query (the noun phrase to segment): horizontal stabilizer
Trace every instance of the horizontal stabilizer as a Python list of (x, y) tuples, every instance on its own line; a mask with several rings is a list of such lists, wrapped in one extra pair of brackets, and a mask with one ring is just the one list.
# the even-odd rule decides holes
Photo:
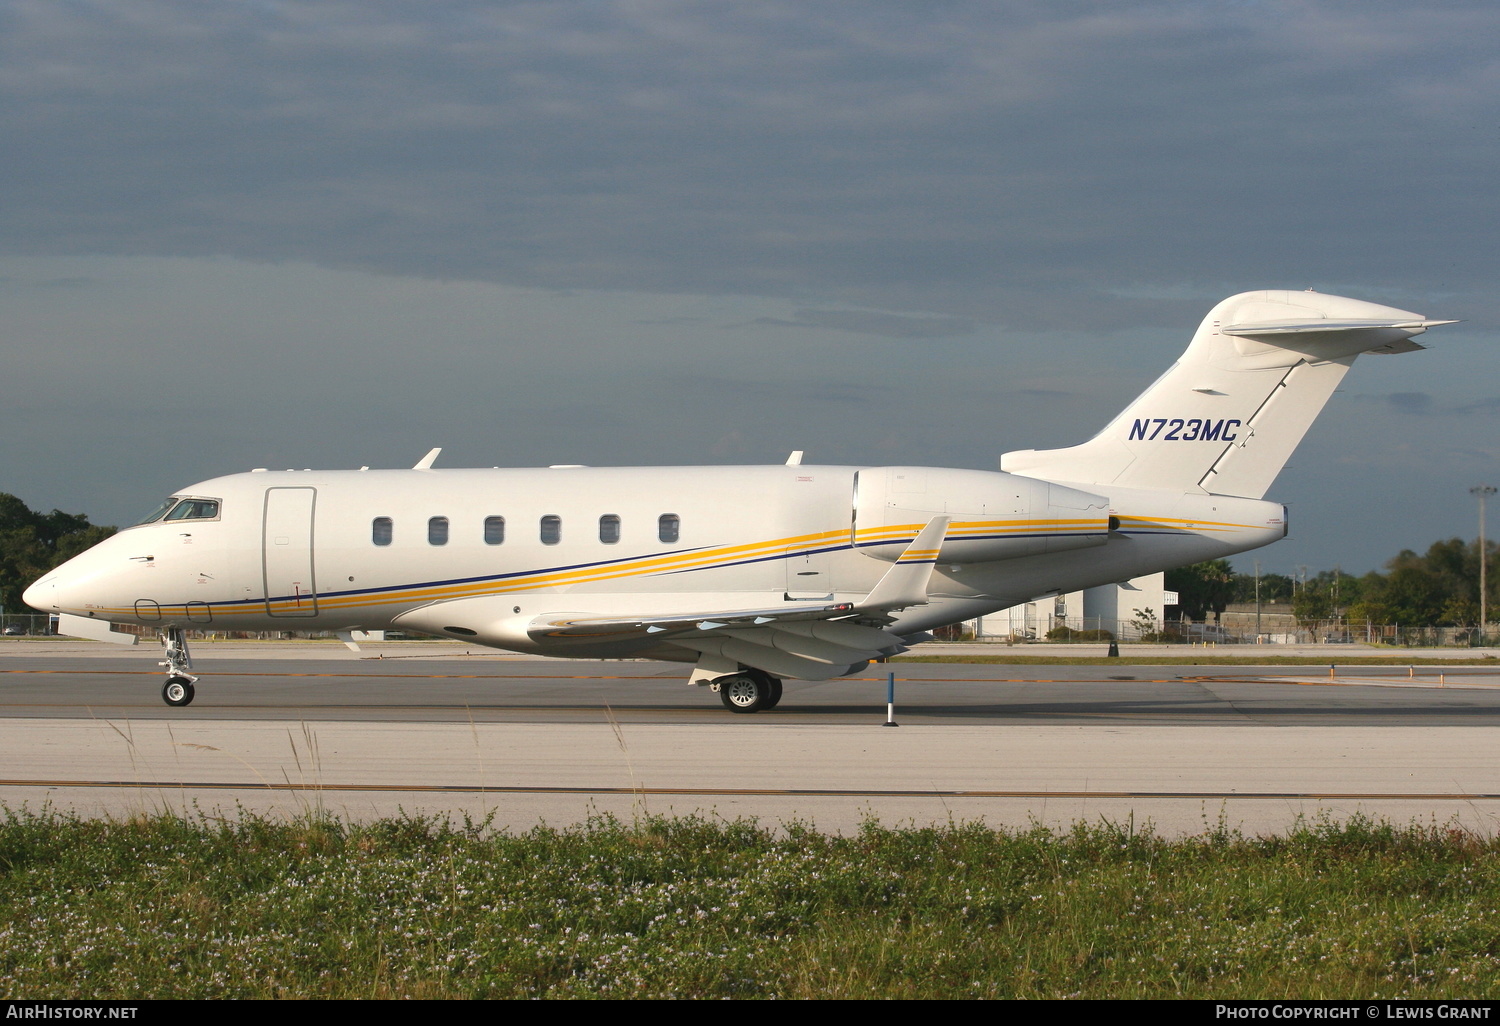
[(1434, 326), (1458, 323), (1454, 320), (1360, 320), (1340, 321), (1334, 320), (1316, 321), (1293, 324), (1270, 323), (1258, 324), (1237, 324), (1225, 326), (1220, 329), (1221, 333), (1234, 336), (1278, 340), (1288, 339), (1293, 336), (1318, 336), (1390, 329), (1400, 330), (1415, 334)]

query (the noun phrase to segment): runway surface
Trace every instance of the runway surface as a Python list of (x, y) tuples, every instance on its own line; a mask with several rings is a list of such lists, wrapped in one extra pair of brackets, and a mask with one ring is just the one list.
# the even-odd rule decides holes
[[(1164, 833), (1197, 832), (1220, 823), (1254, 833), (1282, 831), (1297, 820), (1359, 813), (1495, 832), (1500, 815), (1500, 667), (1422, 667), (1299, 668), (893, 664), (830, 682), (789, 682), (780, 708), (751, 716), (731, 714), (709, 690), (687, 686), (682, 665), (568, 662), (461, 655), (462, 649), (390, 646), (357, 654), (329, 646), (224, 646), (194, 653), (202, 680), (193, 706), (173, 710), (160, 701), (156, 651), (60, 642), (0, 647), (0, 801), (117, 816), (157, 810), (294, 814), (320, 809), (366, 818), (404, 812), (467, 815), (511, 829), (569, 825), (605, 811), (623, 817), (667, 813), (810, 821), (823, 829), (849, 831), (871, 816), (888, 823), (981, 819), (993, 825), (1068, 824), (1080, 818), (1151, 823)], [(897, 728), (884, 727), (887, 671), (897, 672)]]

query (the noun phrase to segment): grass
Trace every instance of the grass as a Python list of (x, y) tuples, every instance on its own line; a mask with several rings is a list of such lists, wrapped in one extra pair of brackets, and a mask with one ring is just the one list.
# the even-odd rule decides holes
[(1109, 823), (1006, 833), (963, 824), (940, 829), (892, 829), (871, 822), (854, 837), (831, 837), (798, 825), (771, 830), (750, 822), (652, 818), (631, 826), (603, 817), (582, 828), (496, 835), (480, 824), (405, 818), (360, 825), (322, 817), (293, 822), (145, 817), (120, 823), (9, 811), (0, 827), (0, 995), (7, 999), (79, 998), (960, 997), (1335, 997), (1494, 998), (1500, 986), (1500, 842), (1444, 827), (1317, 823), (1280, 838), (1248, 838), (1220, 827), (1181, 841)]

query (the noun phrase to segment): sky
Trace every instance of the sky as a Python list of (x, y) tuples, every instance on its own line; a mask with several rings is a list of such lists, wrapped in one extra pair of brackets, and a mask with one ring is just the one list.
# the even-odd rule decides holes
[(550, 1), (0, 0), (0, 487), (32, 505), (125, 525), (193, 481), (250, 468), (406, 466), (441, 445), (440, 466), (777, 464), (798, 448), (814, 463), (996, 468), (1000, 453), (1086, 440), (1177, 357), (1207, 310), (1227, 295), (1260, 288), (1313, 288), (1464, 322), (1426, 334), (1429, 352), (1361, 359), (1269, 494), (1292, 507), (1292, 538), (1235, 560), (1237, 567), (1376, 569), (1399, 550), (1478, 530), (1472, 485), (1500, 482), (1500, 301), (1495, 292), (1500, 171), (1500, 8), (1488, 1), (1218, 0), (1214, 2)]

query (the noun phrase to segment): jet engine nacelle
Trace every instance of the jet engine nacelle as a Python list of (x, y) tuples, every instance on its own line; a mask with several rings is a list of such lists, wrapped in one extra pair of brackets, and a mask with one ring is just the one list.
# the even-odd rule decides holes
[(1111, 525), (1107, 498), (1072, 488), (1007, 473), (916, 467), (885, 467), (860, 470), (855, 479), (854, 544), (863, 554), (894, 562), (917, 531), (934, 516), (943, 513), (952, 519), (938, 560), (953, 563), (984, 562), (1105, 545)]

